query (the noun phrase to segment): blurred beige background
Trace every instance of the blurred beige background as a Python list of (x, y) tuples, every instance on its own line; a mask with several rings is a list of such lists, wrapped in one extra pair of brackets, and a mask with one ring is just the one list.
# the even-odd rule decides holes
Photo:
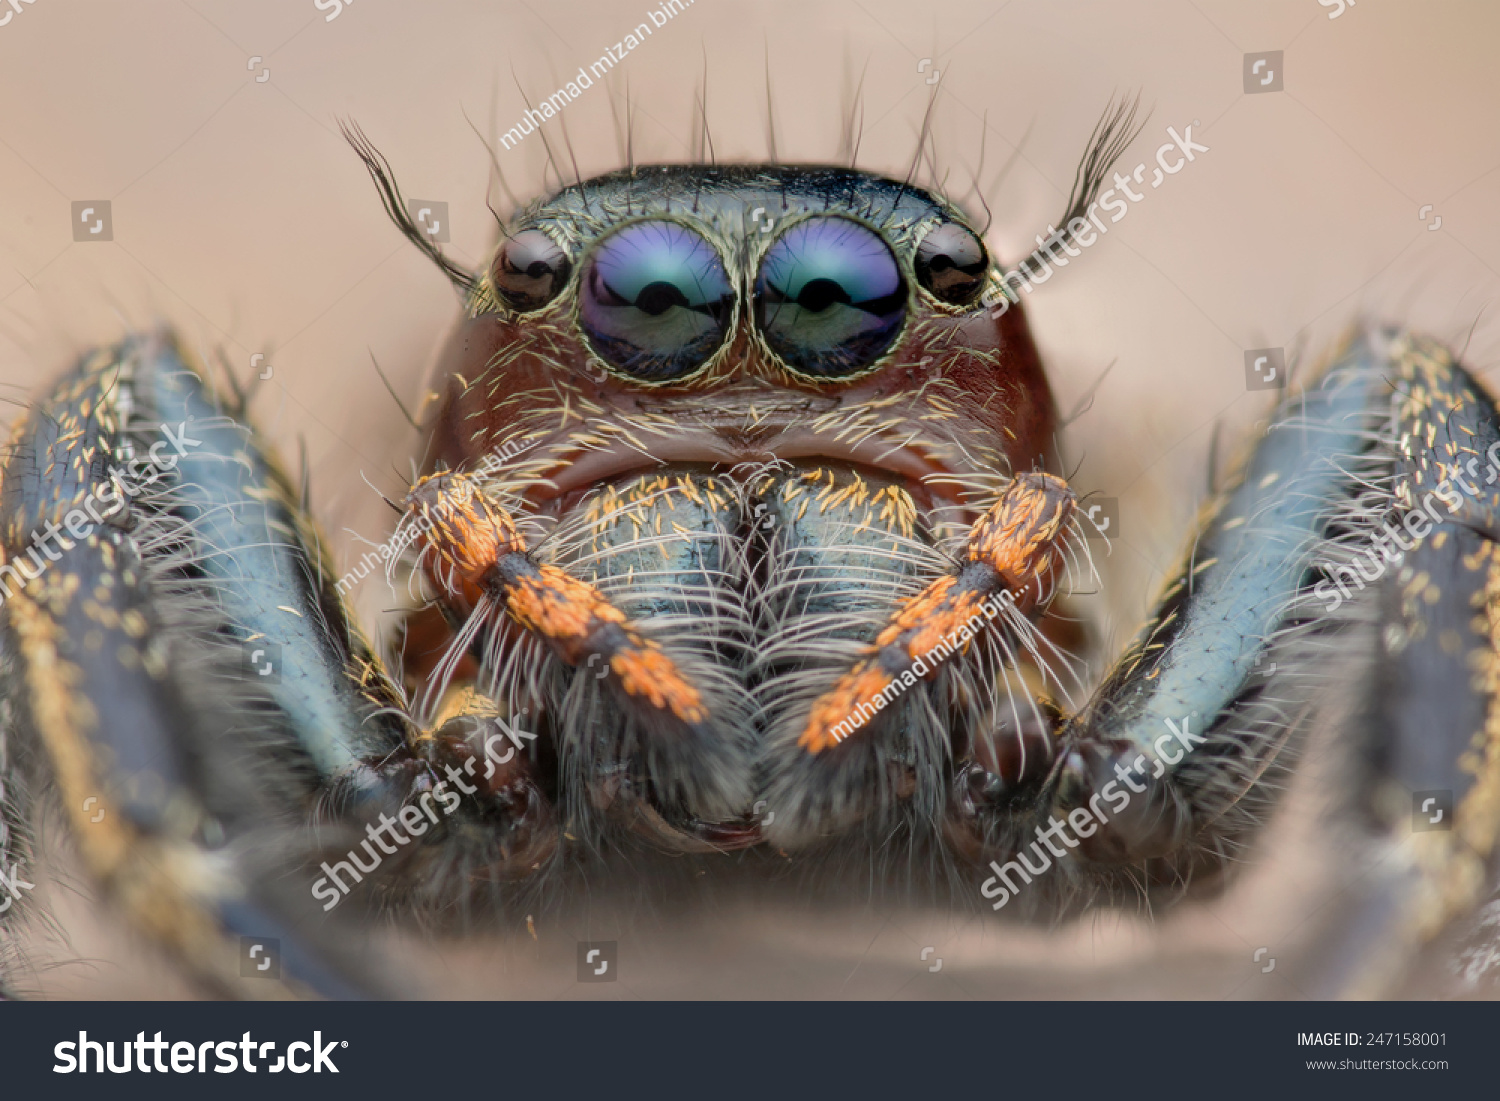
[[(718, 160), (759, 160), (767, 154), (767, 69), (781, 159), (813, 162), (835, 157), (852, 87), (863, 69), (861, 166), (904, 176), (931, 92), (939, 174), (951, 195), (978, 212), (973, 179), (992, 212), (991, 245), (1012, 263), (1060, 212), (1092, 126), (1113, 96), (1139, 90), (1152, 116), (1120, 167), (1148, 164), (1170, 125), (1210, 148), (1142, 201), (1094, 247), (1026, 300), (1063, 411), (1072, 410), (1111, 363), (1092, 404), (1067, 431), (1077, 488), (1120, 497), (1122, 532), (1090, 608), (1118, 644), (1128, 636), (1181, 547), (1205, 486), (1210, 434), (1220, 421), (1222, 454), (1267, 411), (1271, 395), (1245, 391), (1246, 348), (1323, 349), (1359, 317), (1420, 328), (1468, 347), (1467, 362), (1500, 384), (1500, 287), (1499, 8), (1488, 0), (1434, 3), (1205, 0), (909, 3), (888, 0), (696, 0), (562, 114), (584, 175), (620, 166), (627, 78), (638, 161), (687, 159), (706, 65), (708, 122)], [(338, 135), (338, 119), (355, 118), (391, 161), (406, 195), (448, 203), (454, 257), (478, 264), (492, 238), (489, 155), (467, 120), (490, 136), (602, 54), (658, 3), (548, 0), (284, 0), (35, 0), (0, 27), (0, 396), (23, 401), (85, 347), (166, 319), (206, 353), (220, 348), (244, 379), (257, 352), (274, 368), (253, 409), (290, 457), (305, 438), (317, 504), (340, 570), (388, 534), (389, 514), (375, 492), (399, 493), (416, 442), (369, 365), (373, 352), (411, 405), (456, 304), (446, 281), (387, 223), (364, 169)], [(499, 156), (509, 187), (523, 200), (557, 184), (536, 134)], [(1245, 53), (1283, 50), (1283, 91), (1244, 93)], [(74, 241), (72, 202), (109, 200), (113, 241)], [(371, 624), (394, 596), (374, 581), (358, 594)], [(545, 130), (571, 178), (559, 120)]]

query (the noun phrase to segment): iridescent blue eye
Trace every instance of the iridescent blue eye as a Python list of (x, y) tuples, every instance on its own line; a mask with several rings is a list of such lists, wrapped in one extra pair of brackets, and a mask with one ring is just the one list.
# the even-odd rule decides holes
[(871, 364), (890, 346), (901, 327), (909, 294), (892, 250), (876, 233), (849, 219), (830, 216), (795, 223), (774, 242), (763, 259), (756, 287), (756, 321), (769, 346), (795, 371), (829, 379), (854, 373)]
[(579, 314), (582, 327), (597, 355), (618, 369), (645, 382), (665, 382), (686, 376), (702, 365), (722, 344), (733, 311), (733, 289), (718, 253), (701, 235), (674, 222), (647, 221), (629, 225), (601, 241), (588, 260), (580, 283)]

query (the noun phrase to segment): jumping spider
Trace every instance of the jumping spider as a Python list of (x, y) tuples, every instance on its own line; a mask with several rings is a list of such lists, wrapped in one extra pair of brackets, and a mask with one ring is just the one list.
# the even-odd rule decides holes
[[(1361, 331), (1282, 406), (1195, 533), (1153, 616), (1101, 679), (1078, 656), (1093, 640), (1065, 610), (1068, 589), (1093, 578), (1086, 514), (1059, 470), (1054, 403), (1023, 313), (975, 225), (955, 204), (909, 183), (841, 166), (640, 166), (566, 186), (503, 223), (491, 260), (477, 273), (448, 260), (409, 219), (388, 165), (357, 130), (349, 133), (391, 216), (464, 296), (465, 316), (444, 350), (424, 422), (431, 446), (382, 561), (415, 595), (398, 644), (383, 662), (353, 622), (311, 517), (245, 414), (244, 394), (217, 395), (170, 334), (137, 336), (87, 356), (19, 420), (4, 465), (0, 635), (5, 868), (32, 867), (50, 825), (62, 824), (89, 879), (207, 989), (240, 993), (235, 936), (281, 935), (284, 976), (248, 993), (383, 989), (349, 935), (380, 910), (476, 923), (544, 912), (589, 877), (699, 884), (698, 872), (815, 890), (873, 889), (1040, 920), (1140, 899), (1155, 907), (1223, 882), (1246, 858), (1311, 746), (1342, 746), (1344, 815), (1371, 845), (1400, 843), (1397, 869), (1370, 899), (1383, 918), (1343, 930), (1361, 966), (1329, 966), (1308, 982), (1327, 995), (1400, 988), (1429, 944), (1455, 954), (1487, 889), (1500, 809), (1500, 722), (1494, 715), (1500, 635), (1500, 424), (1491, 398), (1439, 343), (1393, 332)], [(1089, 219), (1131, 123), (1120, 111), (1099, 128), (1061, 225)], [(1410, 793), (1446, 793), (1451, 829), (1410, 837)], [(2, 920), (19, 929), (33, 897), (23, 891)]]

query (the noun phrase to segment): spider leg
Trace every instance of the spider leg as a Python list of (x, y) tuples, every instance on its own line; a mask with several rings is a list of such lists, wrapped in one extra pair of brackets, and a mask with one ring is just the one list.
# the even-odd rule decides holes
[[(1223, 833), (1246, 825), (1233, 811), (1250, 812), (1246, 799), (1281, 752), (1311, 698), (1312, 680), (1281, 661), (1273, 682), (1256, 673), (1256, 661), (1271, 639), (1284, 649), (1309, 631), (1301, 622), (1305, 584), (1334, 503), (1351, 492), (1357, 474), (1348, 469), (1351, 456), (1359, 455), (1376, 419), (1367, 412), (1379, 380), (1363, 360), (1343, 362), (1315, 389), (1286, 406), (1195, 538), (1191, 558), (1168, 584), (1155, 613), (1079, 713), (1060, 717), (1045, 779), (1027, 784), (1018, 776), (977, 777), (972, 768), (961, 772), (954, 805), (958, 817), (987, 853), (1028, 858), (999, 862), (1007, 874), (985, 883), (986, 897), (1007, 901), (1036, 876), (1064, 853), (1105, 867), (1190, 851), (1186, 843), (1210, 822)], [(1042, 837), (1042, 827), (1079, 809), (1077, 834), (1060, 853)]]
[[(297, 738), (296, 677), (273, 690), (244, 677), (236, 629), (255, 632), (271, 614), (313, 623), (321, 593), (299, 571), (277, 497), (246, 492), (260, 459), (228, 417), (200, 403), (171, 342), (148, 336), (90, 355), (24, 418), (12, 436), (0, 491), (4, 560), (0, 568), (0, 648), (4, 655), (7, 816), (37, 881), (58, 870), (35, 843), (61, 820), (84, 870), (134, 927), (174, 955), (194, 979), (220, 992), (255, 998), (312, 993), (343, 997), (367, 989), (350, 952), (326, 951), (312, 899), (276, 876), (275, 863), (300, 855), (299, 806), (316, 777), (315, 755)], [(282, 979), (251, 983), (241, 981), (239, 936), (280, 940)], [(12, 910), (12, 920), (46, 919), (30, 893)], [(328, 713), (317, 719), (361, 730), (356, 715)], [(62, 889), (55, 875), (44, 894)]]
[[(431, 733), (420, 730), (340, 601), (318, 536), (263, 442), (215, 398), (168, 334), (133, 338), (87, 357), (21, 421), (13, 434), (0, 488), (0, 642), (6, 827), (13, 859), (59, 883), (54, 852), (40, 845), (50, 823), (59, 823), (102, 899), (178, 962), (192, 982), (231, 996), (349, 995), (383, 988), (382, 970), (365, 959), (351, 910), (330, 913), (357, 884), (368, 902), (426, 891), (450, 900), (487, 875), (531, 870), (546, 853), (550, 823), (520, 757), (498, 775), (473, 753), (492, 717), (484, 708), (453, 707)], [(243, 982), (240, 937), (280, 940), (282, 979)], [(1, 920), (14, 930), (49, 917), (24, 888)]]
[[(1500, 423), (1492, 401), (1439, 344), (1372, 332), (1355, 341), (1313, 387), (1287, 400), (1233, 485), (1210, 512), (1187, 563), (1168, 585), (1156, 613), (1078, 714), (1058, 718), (1050, 769), (1043, 780), (990, 774), (972, 762), (960, 771), (950, 808), (950, 836), (960, 851), (991, 859), (981, 892), (996, 910), (1023, 895), (1022, 911), (1067, 904), (1098, 884), (1179, 890), (1185, 882), (1220, 874), (1255, 837), (1310, 738), (1357, 743), (1351, 777), (1371, 833), (1399, 853), (1355, 927), (1384, 949), (1398, 940), (1417, 947), (1481, 899), (1500, 825), (1500, 727), (1495, 718), (1500, 612), (1495, 536), (1500, 533)], [(1429, 789), (1452, 794), (1454, 829), (1434, 841), (1412, 833), (1410, 794)], [(1346, 993), (1357, 984), (1330, 962), (1327, 990)], [(1364, 702), (1343, 715), (1327, 702), (1343, 692)]]
[(1368, 595), (1362, 589), (1376, 555), (1346, 546), (1330, 576), (1339, 597), (1375, 606), (1374, 624), (1366, 650), (1369, 671), (1362, 681), (1368, 703), (1351, 720), (1359, 735), (1356, 798), (1378, 871), (1331, 920), (1345, 919), (1347, 934), (1329, 929), (1327, 963), (1314, 994), (1374, 995), (1398, 988), (1414, 996), (1494, 995), (1500, 978), (1493, 903), (1485, 910), (1478, 904), (1497, 889), (1496, 846), (1500, 831), (1500, 518), (1500, 416), (1491, 397), (1438, 342), (1407, 336), (1394, 342), (1390, 351), (1391, 484), (1367, 489), (1364, 509), (1378, 517), (1379, 543), (1400, 553)]

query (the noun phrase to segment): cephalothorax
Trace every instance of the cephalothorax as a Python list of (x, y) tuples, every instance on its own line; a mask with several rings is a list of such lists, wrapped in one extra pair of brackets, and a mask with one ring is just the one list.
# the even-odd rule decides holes
[[(1351, 744), (1350, 803), (1372, 837), (1403, 828), (1389, 793), (1448, 790), (1458, 828), (1415, 857), (1371, 946), (1405, 959), (1481, 901), (1500, 824), (1500, 728), (1494, 716), (1499, 610), (1500, 428), (1492, 401), (1439, 344), (1389, 332), (1360, 333), (1279, 412), (1197, 532), (1154, 617), (1098, 684), (1085, 682), (1087, 634), (1051, 606), (1066, 586), (1092, 577), (1084, 515), (1057, 467), (1053, 402), (1020, 308), (994, 308), (1006, 275), (962, 210), (927, 190), (847, 167), (647, 166), (575, 183), (515, 215), (480, 273), (453, 265), (409, 221), (383, 158), (351, 134), (393, 216), (464, 294), (465, 315), (444, 350), (427, 415), (429, 465), (403, 501), (390, 566), (410, 565), (413, 602), (398, 651), (383, 664), (350, 619), (309, 517), (235, 402), (215, 397), (169, 336), (136, 337), (87, 358), (17, 425), (0, 488), (5, 815), (9, 852), (26, 851), (52, 809), (67, 819), (86, 868), (134, 921), (220, 990), (236, 972), (224, 937), (270, 924), (304, 947), (286, 981), (336, 994), (367, 979), (340, 934), (378, 909), (509, 919), (566, 896), (569, 877), (691, 861), (693, 870), (772, 879), (815, 867), (821, 889), (892, 887), (974, 908), (1044, 918), (1136, 894), (1156, 904), (1223, 878), (1251, 847), (1312, 739)], [(1119, 114), (1097, 136), (1068, 213), (1086, 210), (1121, 143)], [(1370, 979), (1338, 972), (1324, 990), (1351, 993)], [(256, 663), (270, 651), (283, 663), (273, 680)]]

